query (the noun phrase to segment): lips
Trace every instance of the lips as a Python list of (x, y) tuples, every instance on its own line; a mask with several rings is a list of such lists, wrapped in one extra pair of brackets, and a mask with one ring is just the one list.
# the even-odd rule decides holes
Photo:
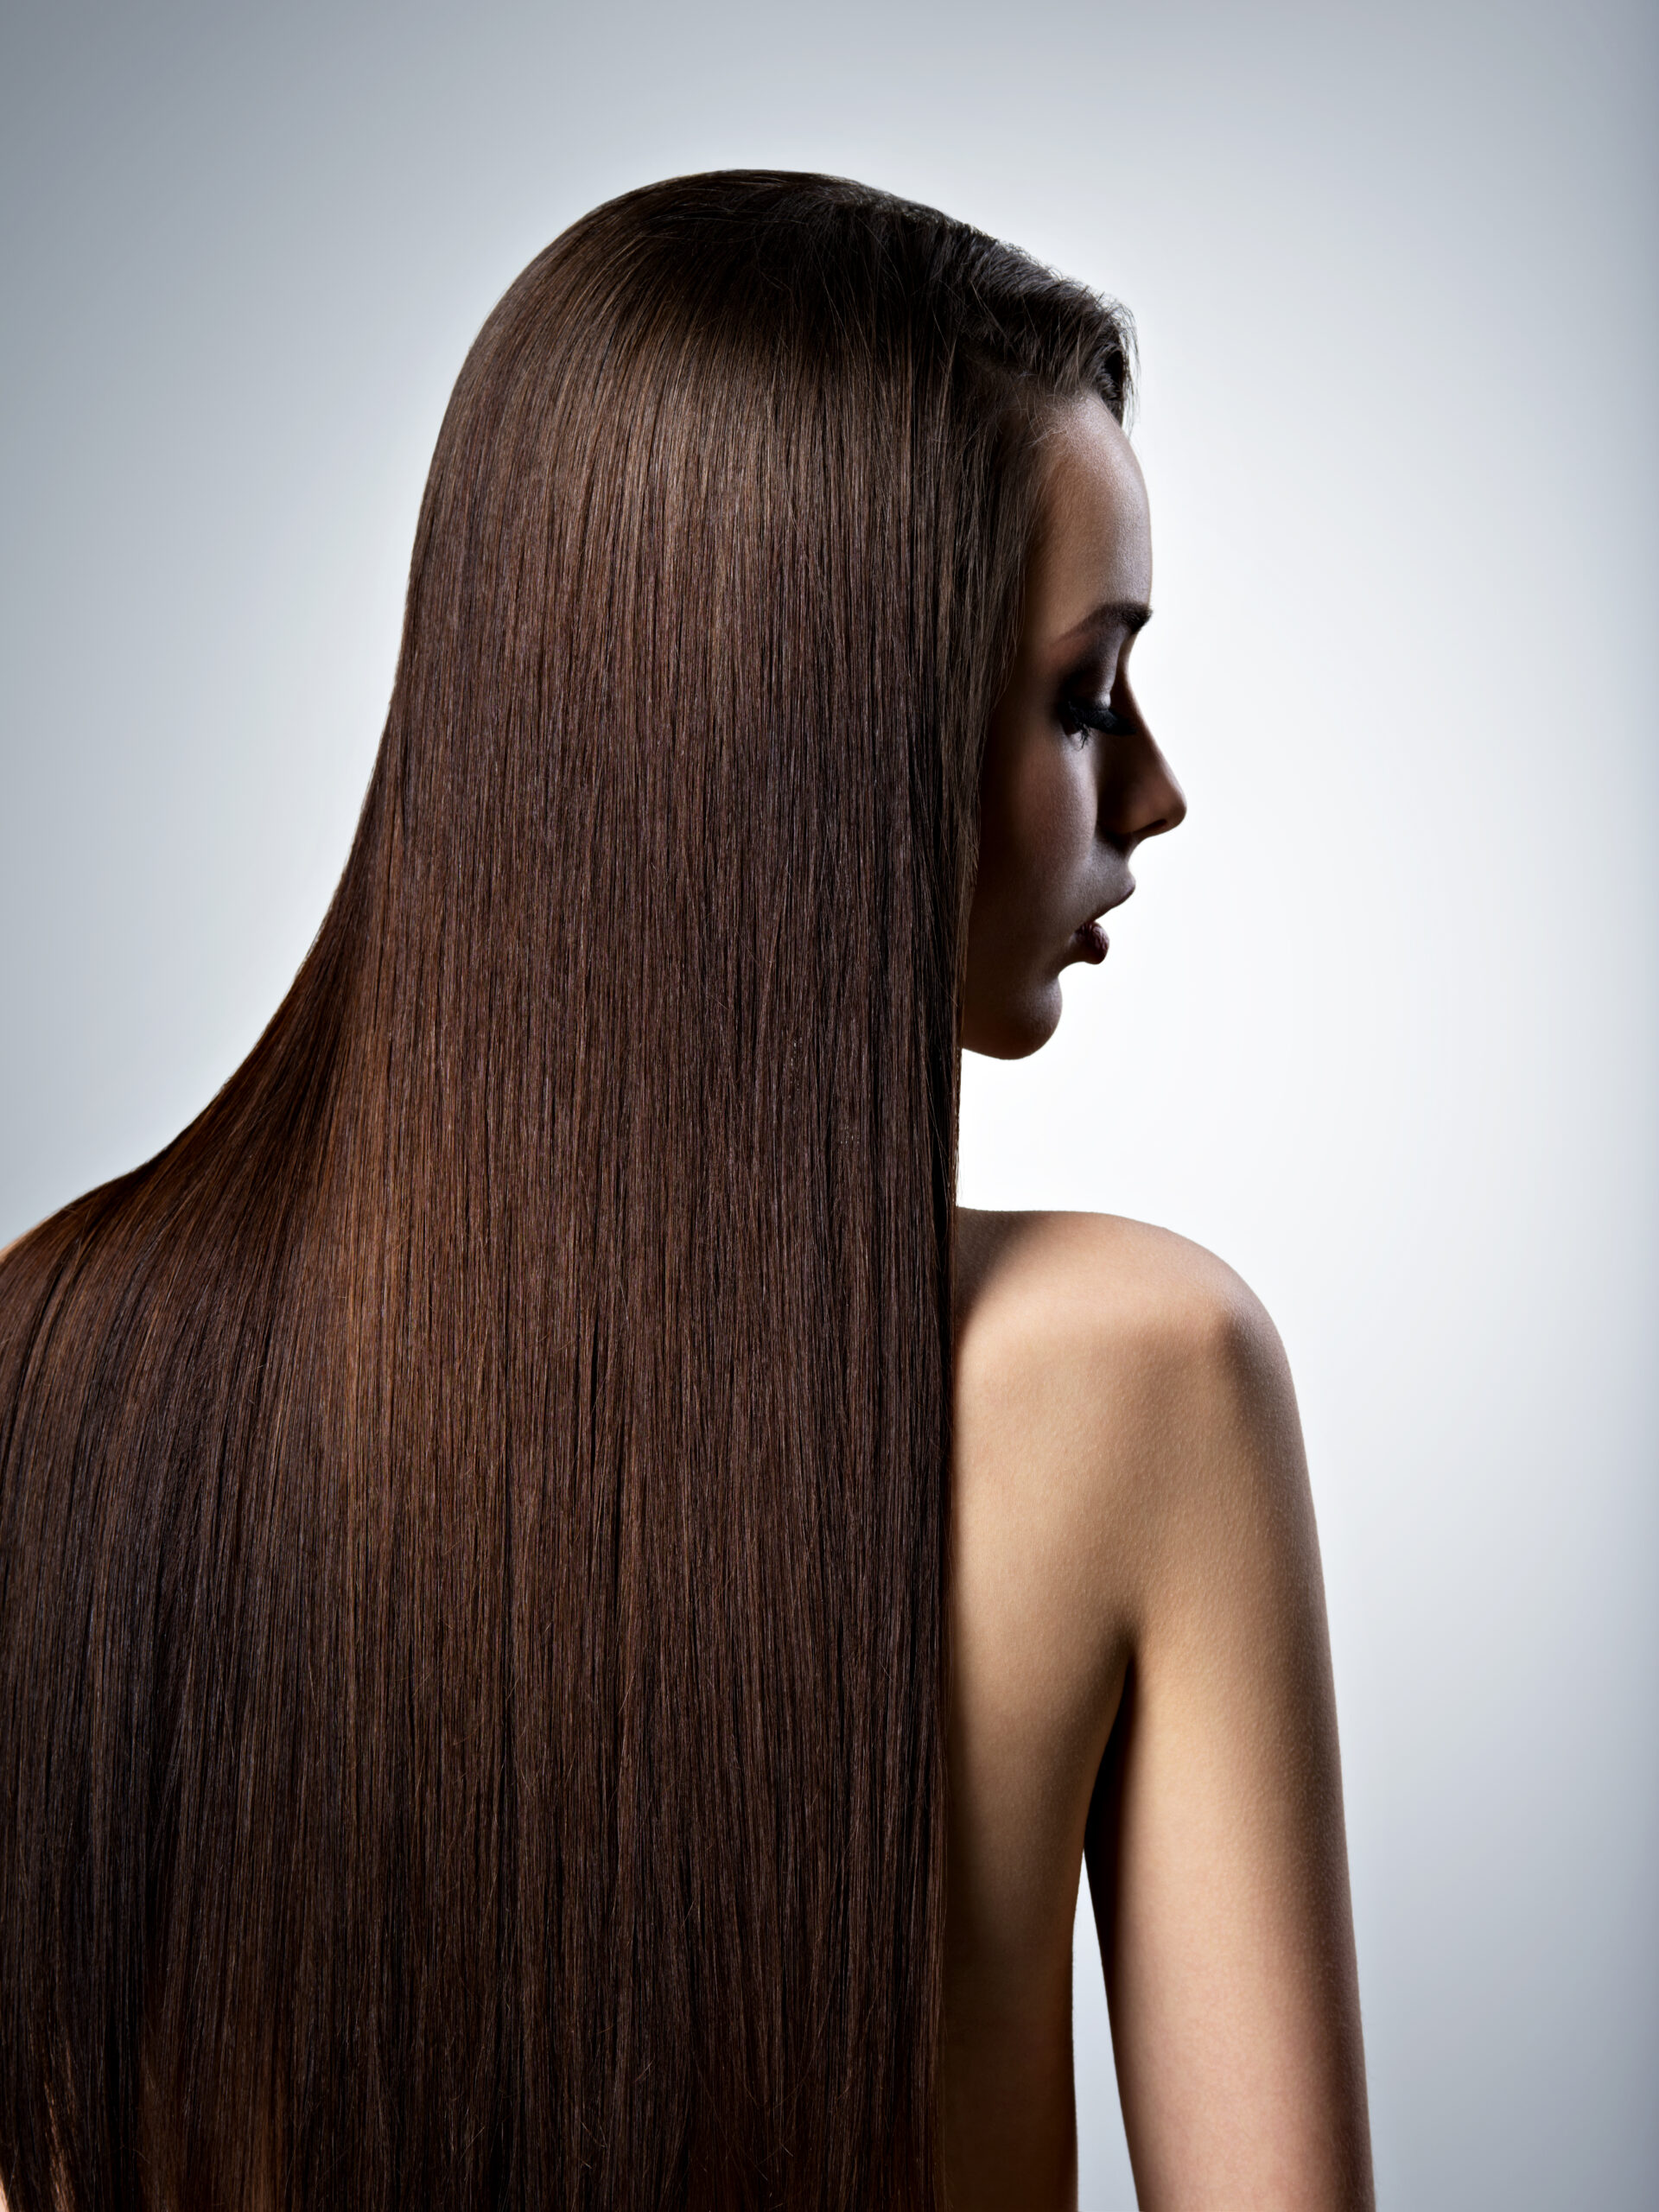
[(1135, 888), (1133, 877), (1128, 877), (1107, 896), (1095, 916), (1079, 925), (1071, 940), (1075, 956), (1092, 964), (1099, 964), (1106, 959), (1109, 942), (1101, 922), (1104, 914), (1125, 902)]

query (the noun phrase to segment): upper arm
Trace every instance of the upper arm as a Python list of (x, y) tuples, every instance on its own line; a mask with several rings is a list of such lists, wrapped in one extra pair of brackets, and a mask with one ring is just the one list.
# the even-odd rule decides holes
[(1128, 2139), (1142, 2204), (1306, 2207), (1370, 2204), (1370, 2159), (1334, 1709), (1318, 1547), (1294, 1391), (1276, 1333), (1254, 1298), (1219, 1265), (1197, 1255), (1128, 1332), (1117, 1325), (1101, 1358), (1100, 1520), (1121, 1536), (1124, 1566), (1107, 1592), (1108, 1609), (1127, 1618), (1128, 1675), (1090, 1814), (1087, 1845)]

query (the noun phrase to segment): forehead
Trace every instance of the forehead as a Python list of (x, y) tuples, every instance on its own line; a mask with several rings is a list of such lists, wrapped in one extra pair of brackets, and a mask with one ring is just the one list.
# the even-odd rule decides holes
[(1068, 630), (1104, 603), (1147, 601), (1151, 588), (1151, 538), (1147, 496), (1140, 467), (1125, 434), (1102, 401), (1090, 393), (1067, 403), (1058, 410), (1044, 444), (1044, 480), (1027, 581), (1027, 617), (1032, 625), (1052, 635)]

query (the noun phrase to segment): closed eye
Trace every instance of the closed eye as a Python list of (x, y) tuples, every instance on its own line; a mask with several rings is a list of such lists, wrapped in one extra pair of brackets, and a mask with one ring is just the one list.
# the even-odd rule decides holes
[(1084, 700), (1067, 695), (1061, 699), (1059, 712), (1061, 727), (1068, 736), (1078, 736), (1086, 729), (1109, 737), (1130, 734), (1133, 725), (1113, 710), (1109, 702), (1098, 699)]

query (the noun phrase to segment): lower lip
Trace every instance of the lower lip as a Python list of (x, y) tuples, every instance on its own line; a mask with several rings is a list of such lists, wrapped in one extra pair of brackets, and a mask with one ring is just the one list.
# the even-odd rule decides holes
[(1075, 932), (1073, 941), (1082, 958), (1092, 964), (1099, 964), (1106, 959), (1109, 941), (1098, 921), (1090, 921)]

